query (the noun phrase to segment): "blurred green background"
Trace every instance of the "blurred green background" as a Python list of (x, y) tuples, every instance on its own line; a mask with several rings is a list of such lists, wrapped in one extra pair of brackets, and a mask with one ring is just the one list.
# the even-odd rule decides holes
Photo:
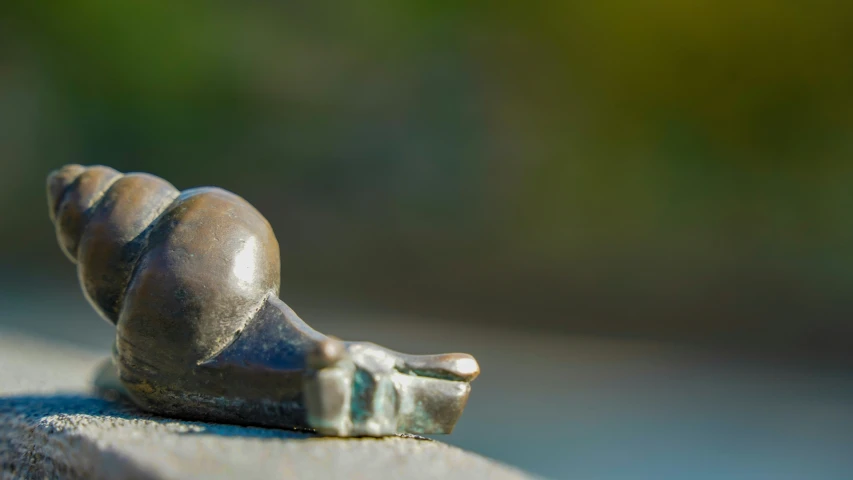
[(7, 286), (71, 276), (48, 222), (43, 183), (47, 172), (66, 163), (106, 164), (124, 171), (148, 171), (166, 178), (181, 189), (211, 183), (237, 192), (262, 210), (278, 233), (283, 253), (283, 289), (338, 303), (453, 319), (489, 330), (499, 325), (573, 333), (613, 335), (774, 351), (811, 358), (848, 359), (853, 348), (853, 161), (853, 4), (841, 2), (668, 0), (592, 2), (123, 2), (95, 0), (51, 3), (7, 1), (0, 6), (0, 261)]

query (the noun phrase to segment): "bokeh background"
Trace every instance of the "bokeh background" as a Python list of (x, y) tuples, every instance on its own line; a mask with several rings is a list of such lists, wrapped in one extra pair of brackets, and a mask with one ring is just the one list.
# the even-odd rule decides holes
[[(498, 419), (523, 407), (551, 409), (548, 419), (565, 418), (576, 387), (558, 376), (571, 347), (598, 352), (584, 362), (615, 362), (613, 372), (626, 372), (618, 360), (626, 345), (693, 351), (767, 372), (835, 372), (825, 388), (850, 400), (848, 371), (853, 365), (853, 109), (853, 2), (776, 0), (555, 2), (226, 2), (133, 2), (91, 0), (76, 2), (3, 2), (0, 11), (0, 260), (8, 324), (46, 331), (24, 307), (30, 302), (64, 302), (84, 310), (71, 267), (56, 247), (45, 204), (44, 177), (65, 163), (106, 164), (121, 170), (154, 172), (181, 188), (214, 184), (235, 191), (258, 207), (276, 228), (282, 248), (284, 298), (296, 307), (378, 313), (401, 338), (430, 324), (437, 338), (452, 338), (462, 330), (476, 346), (445, 344), (495, 357), (510, 367), (523, 355), (502, 339), (527, 338), (531, 353), (546, 339), (552, 345), (514, 374), (541, 379), (519, 393), (512, 378), (493, 371), (489, 395), (516, 394), (535, 403), (502, 403), (491, 412)], [(572, 471), (608, 474), (606, 462), (586, 470), (571, 470), (588, 459), (569, 455), (590, 433), (570, 445), (546, 423), (526, 431), (489, 427), (510, 439), (500, 446), (477, 419), (461, 435), (464, 446), (555, 478)], [(22, 315), (8, 321), (14, 301)], [(591, 423), (590, 431), (604, 432), (606, 425)], [(724, 377), (731, 365), (715, 364)]]

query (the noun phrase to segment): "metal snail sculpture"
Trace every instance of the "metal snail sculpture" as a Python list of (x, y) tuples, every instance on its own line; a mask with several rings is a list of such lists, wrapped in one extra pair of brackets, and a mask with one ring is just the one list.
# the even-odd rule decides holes
[(341, 436), (380, 436), (404, 433), (425, 434), (450, 433), (467, 403), (471, 382), (479, 373), (478, 363), (468, 354), (406, 355), (366, 342), (344, 342), (313, 330), (279, 298), (280, 266), (279, 245), (267, 220), (243, 198), (220, 188), (204, 187), (180, 191), (161, 178), (145, 173), (122, 174), (106, 166), (68, 165), (51, 173), (47, 181), (49, 209), (61, 249), (76, 265), (84, 296), (99, 314), (117, 327), (112, 362), (125, 394), (142, 409), (163, 415), (239, 424), (313, 429), (322, 434)]

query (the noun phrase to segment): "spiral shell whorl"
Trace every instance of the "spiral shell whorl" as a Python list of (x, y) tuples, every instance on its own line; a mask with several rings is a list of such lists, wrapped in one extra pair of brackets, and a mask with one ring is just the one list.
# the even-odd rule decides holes
[(120, 173), (111, 168), (102, 166), (83, 167), (79, 165), (69, 165), (52, 173), (48, 178), (48, 196), (51, 209), (52, 218), (56, 226), (57, 239), (63, 251), (76, 264), (79, 244), (86, 223), (87, 213), (100, 199), (114, 181), (121, 177)]
[(59, 209), (59, 204), (63, 198), (65, 193), (68, 188), (86, 168), (77, 164), (70, 164), (50, 173), (47, 179), (47, 192), (49, 215), (52, 222), (56, 220), (56, 216)]
[(124, 294), (131, 280), (132, 273), (147, 242), (147, 238), (157, 218), (168, 209), (179, 194), (177, 189), (161, 178), (143, 173), (129, 173), (115, 180), (88, 213), (77, 253), (79, 279), (88, 300), (104, 318), (115, 324), (118, 320)]

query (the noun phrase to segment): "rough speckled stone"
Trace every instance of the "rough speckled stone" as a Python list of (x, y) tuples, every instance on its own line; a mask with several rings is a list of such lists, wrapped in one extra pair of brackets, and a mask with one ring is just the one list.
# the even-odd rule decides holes
[(528, 478), (526, 474), (488, 459), (439, 442), (409, 438), (357, 439), (323, 438), (291, 431), (180, 421), (144, 414), (131, 405), (113, 403), (91, 395), (85, 388), (99, 358), (91, 353), (4, 332), (0, 334), (0, 468), (3, 478), (108, 478), (112, 479), (257, 478), (308, 478), (373, 479), (377, 478), (508, 479)]

